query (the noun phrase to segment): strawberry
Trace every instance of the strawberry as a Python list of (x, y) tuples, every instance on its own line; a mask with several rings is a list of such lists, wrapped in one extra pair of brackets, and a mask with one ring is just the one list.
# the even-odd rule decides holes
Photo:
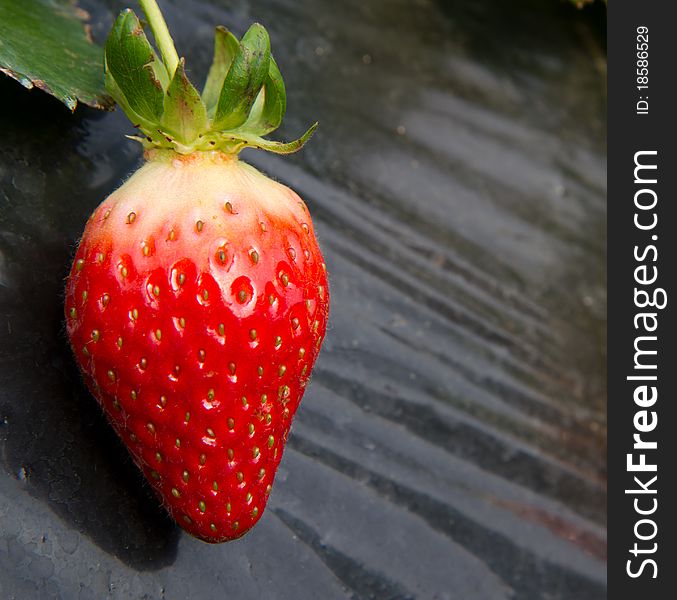
[(329, 298), (325, 265), (306, 206), (296, 193), (238, 159), (237, 152), (248, 145), (286, 154), (303, 146), (315, 127), (290, 145), (261, 138), (280, 124), (285, 104), (285, 90), (269, 48), (268, 35), (260, 25), (253, 25), (240, 42), (223, 28), (217, 28), (215, 58), (202, 97), (190, 83), (154, 0), (141, 1), (162, 56), (155, 54), (132, 10), (120, 13), (106, 45), (106, 87), (141, 132), (147, 162), (96, 209), (86, 224), (67, 283), (65, 306), (67, 333), (87, 385), (169, 513), (189, 533), (210, 543), (240, 538), (263, 514), (292, 422), (323, 340), (328, 316)]

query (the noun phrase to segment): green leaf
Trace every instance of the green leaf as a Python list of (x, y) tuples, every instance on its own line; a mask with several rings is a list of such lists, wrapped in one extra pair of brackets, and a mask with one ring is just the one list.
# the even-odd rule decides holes
[[(301, 149), (314, 133), (318, 126), (317, 121), (298, 139), (292, 142), (285, 143), (267, 140), (258, 136), (244, 133), (238, 133), (231, 138), (240, 144), (243, 147), (252, 147), (268, 151), (279, 154), (291, 154)], [(227, 140), (231, 137), (224, 133), (224, 139)]]
[(181, 58), (173, 78), (166, 92), (164, 103), (164, 112), (161, 124), (163, 130), (173, 136), (181, 143), (188, 144), (196, 139), (198, 135), (206, 130), (208, 123), (206, 109), (198, 92), (188, 79), (185, 72), (185, 59)]
[(87, 15), (68, 2), (53, 0), (0, 0), (0, 71), (12, 77), (28, 88), (36, 87), (53, 95), (74, 111), (78, 101), (97, 108), (112, 108), (112, 99), (105, 93), (102, 68), (102, 50), (90, 40), (83, 25), (83, 16)]
[(282, 121), (286, 110), (286, 93), (283, 79), (271, 54), (268, 74), (265, 80), (263, 87), (256, 100), (247, 120), (240, 128), (244, 131), (262, 136), (278, 128)]
[(270, 40), (266, 31), (260, 24), (254, 23), (242, 38), (240, 45), (225, 78), (213, 120), (212, 128), (224, 130), (233, 129), (243, 124), (246, 120), (269, 71), (270, 57)]
[[(169, 80), (165, 69), (147, 40), (140, 23), (134, 12), (128, 9), (121, 12), (114, 24), (105, 46), (105, 57), (106, 85), (110, 93), (121, 106), (128, 105), (136, 117), (151, 122), (159, 122), (164, 108), (164, 90), (161, 79)], [(135, 119), (129, 114), (131, 120)]]
[(216, 109), (222, 87), (227, 73), (239, 48), (239, 42), (235, 36), (223, 26), (218, 26), (215, 33), (214, 56), (202, 94), (202, 98), (207, 108), (209, 115), (212, 116)]
[(154, 122), (146, 120), (132, 109), (128, 103), (125, 96), (119, 88), (112, 77), (106, 77), (106, 87), (113, 98), (115, 98), (117, 103), (127, 116), (129, 120), (133, 123), (135, 127), (139, 127), (148, 132), (155, 130), (156, 126)]

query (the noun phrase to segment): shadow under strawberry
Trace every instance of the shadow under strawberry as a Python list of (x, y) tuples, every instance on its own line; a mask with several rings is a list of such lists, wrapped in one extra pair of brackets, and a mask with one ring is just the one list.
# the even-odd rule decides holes
[[(12, 501), (21, 501), (24, 492), (46, 503), (63, 521), (109, 553), (138, 570), (154, 570), (175, 562), (179, 531), (163, 509), (82, 382), (66, 340), (63, 322), (63, 284), (75, 242), (69, 228), (77, 229), (86, 211), (96, 202), (95, 191), (86, 189), (70, 195), (73, 205), (64, 206), (65, 191), (93, 166), (74, 149), (84, 132), (81, 119), (74, 118), (54, 100), (38, 93), (28, 95), (14, 82), (0, 81), (0, 92), (6, 109), (0, 117), (0, 126), (5, 142), (0, 150), (0, 268), (0, 313), (3, 321), (0, 336), (0, 465), (23, 485)], [(59, 142), (59, 154), (44, 151)], [(21, 527), (34, 528), (34, 523), (21, 523)]]

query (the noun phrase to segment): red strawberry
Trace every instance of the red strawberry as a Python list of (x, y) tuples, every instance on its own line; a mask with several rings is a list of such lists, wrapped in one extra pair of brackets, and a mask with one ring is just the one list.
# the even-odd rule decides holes
[[(67, 329), (74, 352), (88, 386), (171, 515), (188, 532), (210, 543), (238, 538), (255, 524), (264, 510), (291, 425), (325, 333), (329, 304), (325, 267), (306, 206), (294, 192), (237, 159), (237, 150), (245, 144), (286, 152), (300, 147), (307, 137), (291, 145), (275, 144), (248, 132), (253, 118), (281, 119), (281, 112), (265, 111), (270, 99), (285, 93), (268, 50), (268, 62), (236, 132), (215, 123), (219, 117), (219, 102), (210, 107), (206, 88), (202, 100), (184, 76), (182, 63), (172, 66), (150, 58), (163, 94), (163, 111), (151, 128), (144, 126), (147, 163), (98, 207), (88, 222), (67, 283), (66, 306)], [(118, 18), (106, 48), (108, 88), (132, 118), (140, 117), (129, 98), (139, 91), (120, 89), (117, 80), (132, 85), (120, 70), (128, 67), (138, 49), (130, 46), (145, 38), (134, 14), (127, 10)], [(252, 30), (260, 38), (261, 26), (254, 26), (236, 46), (224, 31), (217, 33), (216, 65), (219, 61), (219, 41), (231, 44), (230, 61), (223, 59), (216, 75), (223, 96), (234, 67), (250, 74), (262, 69), (251, 49)], [(164, 21), (151, 11), (146, 12), (164, 56), (169, 50), (162, 47)], [(164, 117), (176, 101), (173, 91), (181, 98), (181, 122)], [(200, 107), (213, 114), (204, 125), (189, 125)], [(152, 78), (153, 71), (140, 60), (138, 72)], [(174, 74), (162, 86), (162, 69)]]

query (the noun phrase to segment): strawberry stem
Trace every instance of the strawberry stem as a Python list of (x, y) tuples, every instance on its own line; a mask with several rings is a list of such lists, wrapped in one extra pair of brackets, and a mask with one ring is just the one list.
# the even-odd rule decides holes
[(142, 143), (145, 149), (168, 149), (185, 156), (200, 151), (218, 151), (235, 155), (246, 146), (282, 154), (298, 151), (315, 131), (317, 124), (312, 125), (298, 140), (289, 143), (275, 142), (264, 137), (280, 125), (286, 109), (286, 91), (280, 72), (270, 50), (270, 39), (264, 27), (255, 22), (239, 40), (225, 28), (217, 26), (214, 58), (202, 96), (186, 76), (184, 59), (179, 58), (165, 21), (156, 0), (138, 0), (154, 36), (157, 50), (150, 43), (136, 14), (130, 9), (123, 10), (114, 23), (106, 43), (104, 55), (104, 73), (106, 88), (142, 135), (131, 137)]
[(166, 23), (156, 0), (139, 0), (139, 3), (147, 19), (157, 45), (161, 53), (164, 64), (171, 80), (179, 63), (179, 57), (174, 45), (172, 38)]

